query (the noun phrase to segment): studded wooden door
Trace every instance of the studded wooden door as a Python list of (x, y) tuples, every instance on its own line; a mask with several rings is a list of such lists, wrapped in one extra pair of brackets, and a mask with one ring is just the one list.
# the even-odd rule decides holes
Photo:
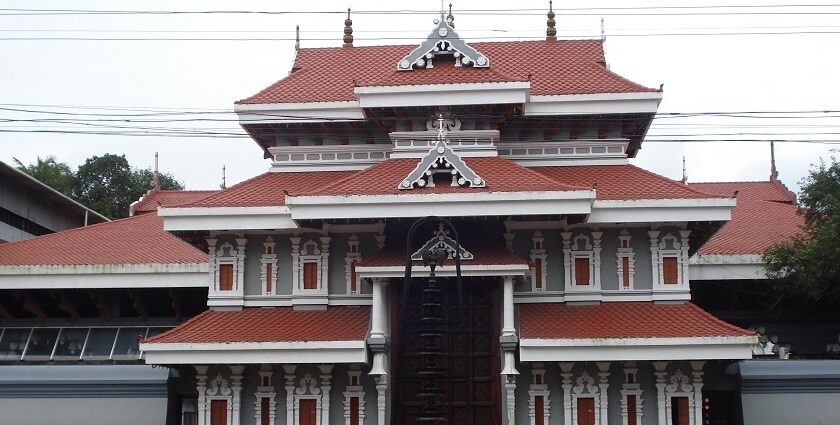
[[(438, 382), (438, 389), (444, 394), (438, 399), (441, 423), (449, 425), (496, 425), (501, 423), (499, 351), (498, 345), (499, 323), (498, 282), (492, 279), (464, 279), (464, 317), (461, 321), (455, 280), (441, 279), (444, 320), (443, 354), (441, 366), (446, 370), (446, 378)], [(420, 279), (416, 279), (410, 292), (408, 306), (393, 315), (394, 345), (397, 349), (392, 366), (394, 372), (395, 404), (395, 424), (414, 425), (420, 412), (420, 401), (418, 395), (422, 392), (423, 379), (417, 372), (423, 369), (422, 358), (423, 341), (420, 336), (423, 326), (420, 316), (421, 293), (423, 284)], [(394, 294), (394, 302), (398, 302), (401, 286)], [(400, 330), (400, 314), (405, 316)]]

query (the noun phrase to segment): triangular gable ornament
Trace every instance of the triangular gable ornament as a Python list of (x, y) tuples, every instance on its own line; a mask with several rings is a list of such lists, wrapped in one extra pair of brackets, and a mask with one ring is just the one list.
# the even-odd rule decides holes
[(443, 117), (441, 115), (438, 120), (438, 134), (436, 143), (420, 161), (415, 168), (399, 185), (399, 189), (412, 189), (416, 187), (434, 186), (433, 173), (446, 173), (452, 176), (451, 186), (485, 187), (486, 182), (473, 171), (449, 146), (446, 140), (447, 132)]
[(434, 22), (437, 26), (421, 44), (421, 45), (399, 61), (397, 65), (398, 71), (408, 71), (418, 68), (432, 68), (434, 55), (453, 55), (456, 67), (465, 66), (471, 66), (477, 68), (487, 68), (490, 64), (487, 57), (470, 46), (457, 34), (444, 17), (442, 10), (440, 19), (435, 19)]
[[(456, 251), (455, 247), (458, 245), (455, 240), (449, 237), (442, 224), (440, 224), (438, 229), (433, 237), (410, 256), (413, 261), (423, 261), (422, 253), (435, 248), (443, 249), (448, 255), (447, 259), (454, 259), (454, 255)], [(461, 248), (458, 250), (461, 260), (473, 260), (474, 258), (473, 254), (462, 247), (458, 247)]]

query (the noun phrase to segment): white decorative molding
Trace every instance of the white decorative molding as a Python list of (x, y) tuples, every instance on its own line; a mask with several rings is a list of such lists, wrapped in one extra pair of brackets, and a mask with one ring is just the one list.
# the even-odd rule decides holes
[(276, 289), (277, 283), (278, 265), (278, 261), (275, 249), (276, 244), (271, 236), (268, 236), (263, 244), (264, 250), (260, 260), (261, 267), (260, 271), (261, 275), (262, 289), (262, 295), (274, 295), (277, 293)]
[[(244, 290), (245, 249), (247, 244), (247, 238), (235, 238), (236, 246), (229, 242), (225, 242), (221, 245), (217, 247), (218, 239), (212, 238), (207, 238), (208, 245), (211, 282), (209, 290), (209, 298), (216, 298), (225, 299), (227, 303), (241, 306)], [(220, 290), (220, 271), (222, 265), (228, 265), (232, 266), (232, 288), (229, 290)]]
[(386, 398), (388, 387), (388, 375), (380, 375), (376, 377), (377, 403), (377, 416), (376, 421), (377, 425), (386, 425)]
[[(434, 178), (435, 174), (442, 174), (448, 177), (451, 176), (451, 186), (460, 186), (481, 188), (486, 186), (486, 182), (471, 169), (458, 154), (454, 152), (447, 142), (447, 133), (442, 124), (437, 136), (436, 143), (418, 163), (414, 170), (399, 184), (398, 188), (402, 190), (408, 190), (416, 188), (431, 187), (435, 185)], [(444, 121), (441, 116), (440, 121)]]
[[(635, 267), (635, 253), (631, 243), (631, 237), (628, 231), (624, 228), (619, 235), (619, 242), (616, 255), (617, 261), (618, 289), (622, 291), (631, 291), (635, 289), (634, 283)], [(625, 283), (625, 262), (627, 263), (626, 266), (627, 279)]]
[[(355, 419), (355, 423), (360, 424), (364, 424), (365, 414), (365, 393), (361, 381), (361, 371), (358, 365), (351, 365), (348, 371), (348, 383), (344, 392), (342, 393), (344, 397), (344, 411), (345, 425), (351, 425), (351, 422)], [(353, 405), (358, 409), (355, 418), (352, 416)]]
[(263, 404), (267, 404), (268, 423), (274, 425), (276, 416), (276, 394), (272, 380), (273, 371), (271, 365), (267, 364), (261, 365), (258, 373), (259, 379), (256, 391), (254, 395), (255, 399), (254, 405), (255, 413), (255, 425), (262, 425)]
[(571, 362), (561, 362), (559, 364), (561, 371), (563, 394), (563, 400), (564, 424), (573, 424), (572, 419), (572, 385), (572, 369), (575, 363)]
[(674, 397), (683, 397), (687, 399), (689, 425), (702, 425), (702, 381), (704, 361), (690, 361), (692, 371), (691, 376), (684, 374), (680, 368), (669, 375), (667, 373), (667, 362), (654, 362), (655, 374), (659, 400), (658, 407), (660, 425), (668, 425), (666, 419), (672, 417), (673, 401)]
[[(688, 274), (689, 259), (688, 255), (690, 230), (679, 230), (679, 238), (670, 232), (663, 232), (654, 248), (654, 239), (651, 240), (651, 249), (653, 254), (655, 248), (656, 254), (655, 258), (657, 262), (654, 275), (656, 279), (654, 289), (667, 290), (688, 290)], [(677, 266), (677, 282), (673, 284), (666, 284), (665, 279), (663, 262), (665, 258), (675, 258)]]
[[(202, 374), (197, 375), (197, 388), (199, 391), (199, 404), (198, 409), (199, 421), (199, 425), (211, 424), (211, 411), (212, 401), (217, 400), (222, 400), (226, 402), (226, 411), (225, 415), (229, 424), (233, 424), (233, 391), (229, 381), (222, 376), (221, 372), (217, 372), (217, 376), (209, 382), (206, 382), (206, 375)], [(199, 372), (199, 366), (195, 368)], [(204, 373), (206, 373), (206, 367), (204, 367)]]
[(361, 279), (355, 270), (356, 264), (362, 260), (360, 249), (360, 242), (358, 237), (356, 234), (352, 234), (349, 238), (347, 243), (348, 245), (344, 261), (345, 267), (346, 290), (348, 294), (360, 294), (362, 291), (361, 286), (362, 282)]
[(569, 407), (571, 411), (573, 423), (578, 423), (579, 419), (578, 400), (582, 398), (589, 398), (593, 399), (594, 416), (596, 425), (602, 425), (602, 418), (605, 425), (607, 418), (602, 417), (600, 406), (602, 395), (600, 389), (595, 380), (585, 369), (574, 381), (574, 384), (571, 389), (571, 402)]
[(231, 379), (232, 401), (229, 409), (232, 420), (228, 424), (235, 425), (239, 425), (241, 416), (240, 412), (241, 406), (241, 392), (243, 388), (243, 381), (244, 377), (243, 373), (246, 367), (243, 365), (229, 365), (229, 369), (231, 370)]
[(516, 385), (516, 375), (506, 375), (504, 387), (505, 390), (506, 412), (507, 425), (515, 425), (515, 413), (516, 399), (515, 395)]
[(499, 155), (511, 160), (520, 165), (527, 167), (550, 166), (565, 166), (588, 165), (594, 160), (600, 161), (604, 164), (625, 164), (629, 162), (625, 153), (630, 140), (623, 139), (578, 139), (562, 141), (547, 141), (531, 142), (521, 141), (498, 143), (496, 149)]
[(642, 397), (643, 392), (638, 381), (638, 369), (635, 362), (625, 362), (625, 366), (623, 370), (625, 376), (625, 380), (622, 384), (620, 392), (621, 396), (621, 403), (622, 425), (628, 425), (631, 412), (631, 406), (630, 402), (632, 397), (635, 404), (635, 424), (642, 425), (643, 409), (644, 401)]
[(544, 245), (545, 238), (540, 231), (535, 231), (532, 240), (532, 248), (530, 254), (530, 278), (532, 291), (541, 292), (546, 290), (547, 282), (547, 271), (548, 267), (546, 251)]
[(391, 157), (393, 146), (389, 144), (352, 144), (348, 145), (287, 146), (267, 148), (273, 159), (271, 171), (278, 172), (345, 171), (361, 170), (386, 160)]
[[(316, 425), (325, 425), (329, 421), (324, 421), (324, 417), (329, 418), (328, 412), (329, 406), (328, 394), (329, 388), (329, 378), (325, 378), (323, 374), (321, 375), (322, 383), (310, 373), (306, 371), (297, 381), (297, 386), (293, 387), (293, 418), (291, 423), (296, 424), (300, 423), (300, 404), (301, 400), (314, 400), (316, 404)], [(326, 382), (327, 386), (323, 386)]]
[[(596, 299), (600, 299), (601, 282), (600, 275), (601, 241), (602, 232), (598, 231), (592, 231), (591, 236), (584, 233), (579, 233), (575, 235), (571, 232), (562, 232), (564, 257), (565, 281), (566, 295), (567, 299), (577, 293), (597, 294)], [(587, 284), (578, 284), (576, 277), (577, 267), (576, 260), (582, 258), (587, 260), (589, 280)]]
[[(499, 130), (451, 130), (448, 125), (444, 124), (447, 145), (462, 158), (469, 157), (492, 157), (498, 155), (496, 145), (500, 136)], [(422, 158), (426, 156), (430, 149), (437, 147), (438, 135), (437, 131), (397, 131), (389, 133), (394, 147), (390, 157), (395, 159), (414, 158)], [(440, 126), (436, 125), (436, 129)]]
[(295, 421), (294, 397), (296, 373), (297, 365), (293, 364), (284, 364), (282, 365), (284, 372), (285, 385), (284, 387), (286, 391), (286, 424), (295, 424), (294, 419)]
[[(529, 397), (529, 416), (531, 425), (548, 425), (550, 422), (550, 391), (545, 379), (545, 366), (541, 363), (533, 363), (531, 369), (533, 380), (529, 387), (528, 393)], [(543, 421), (537, 421), (537, 417), (539, 404), (542, 404), (542, 409)]]
[[(456, 251), (457, 242), (448, 235), (448, 230), (444, 228), (443, 224), (441, 223), (431, 239), (430, 239), (420, 248), (413, 253), (410, 258), (414, 261), (423, 261), (422, 253), (434, 248), (444, 249), (448, 255), (448, 259), (453, 259)], [(462, 261), (474, 260), (473, 254), (465, 249), (461, 246), (458, 247), (461, 248), (457, 251)]]
[(435, 20), (436, 27), (418, 47), (400, 60), (397, 64), (397, 71), (410, 71), (414, 69), (433, 68), (433, 60), (436, 56), (451, 55), (454, 59), (456, 67), (465, 66), (470, 66), (478, 68), (485, 68), (490, 66), (489, 59), (464, 42), (455, 31), (446, 21), (441, 12), (441, 18)]
[[(293, 304), (297, 301), (297, 297), (315, 297), (318, 302), (324, 304), (328, 303), (328, 287), (327, 283), (329, 268), (329, 246), (331, 238), (327, 236), (311, 236), (305, 240), (299, 236), (290, 236), (293, 271), (292, 281), (293, 285)], [(305, 264), (316, 264), (317, 275), (315, 288), (304, 288), (305, 280), (304, 274)]]

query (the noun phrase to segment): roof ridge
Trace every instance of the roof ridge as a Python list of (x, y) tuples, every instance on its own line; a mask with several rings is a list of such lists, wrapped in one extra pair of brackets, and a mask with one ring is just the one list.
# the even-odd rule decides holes
[(658, 177), (663, 179), (673, 186), (677, 186), (690, 191), (696, 194), (706, 196), (709, 198), (721, 198), (728, 199), (725, 197), (715, 195), (697, 190), (690, 187), (688, 183), (683, 183), (672, 179), (666, 176), (661, 175), (633, 164), (625, 164), (639, 170), (650, 175)]
[(267, 171), (257, 175), (250, 178), (237, 183), (231, 186), (216, 191), (211, 195), (187, 204), (180, 205), (174, 208), (185, 207), (189, 207), (200, 202), (205, 202), (215, 197), (226, 193), (239, 186), (253, 181), (259, 178), (271, 173), (271, 171)]

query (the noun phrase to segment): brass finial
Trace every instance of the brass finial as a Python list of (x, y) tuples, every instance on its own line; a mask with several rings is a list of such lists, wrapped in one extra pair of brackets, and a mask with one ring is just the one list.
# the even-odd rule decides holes
[(449, 13), (446, 17), (446, 21), (448, 25), (452, 28), (454, 28), (454, 17), (452, 14), (452, 3), (449, 3)]
[(222, 170), (222, 177), (220, 187), (223, 190), (227, 188), (226, 183), (226, 168), (224, 164), (223, 163)]
[(555, 27), (556, 23), (555, 19), (555, 15), (553, 11), (553, 1), (549, 0), (549, 4), (550, 6), (549, 11), (547, 14), (548, 19), (547, 22), (546, 36), (546, 40), (551, 41), (555, 41), (557, 40)]
[(299, 25), (296, 25), (295, 40), (295, 49), (297, 52), (300, 48), (300, 42)]
[(344, 22), (345, 28), (344, 26), (344, 30), (343, 43), (344, 41), (343, 47), (353, 47), (353, 36), (352, 21), (350, 15), (351, 10), (349, 7), (347, 10), (347, 17)]

